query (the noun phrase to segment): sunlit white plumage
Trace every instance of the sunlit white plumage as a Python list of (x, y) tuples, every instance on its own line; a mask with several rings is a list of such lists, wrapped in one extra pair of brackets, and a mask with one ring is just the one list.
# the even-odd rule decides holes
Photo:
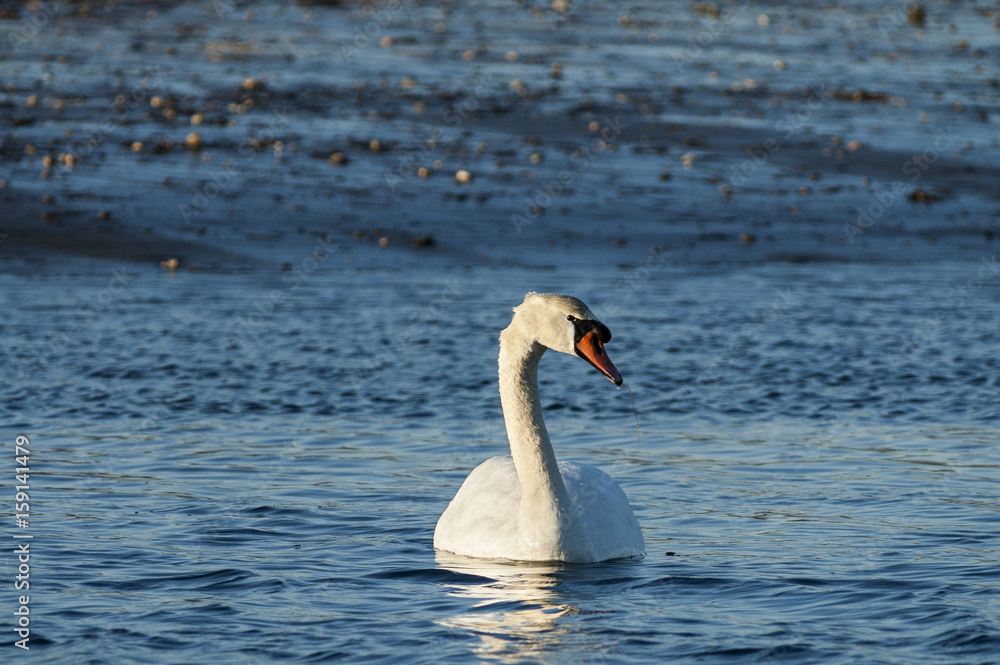
[(435, 530), (434, 547), (467, 556), (534, 561), (592, 562), (644, 554), (643, 536), (624, 492), (607, 474), (593, 466), (568, 462), (557, 462), (543, 422), (537, 383), (537, 365), (546, 348), (584, 358), (619, 386), (623, 380), (602, 346), (612, 334), (580, 300), (566, 296), (529, 293), (500, 337), (499, 377), (501, 401), (512, 455), (493, 457), (472, 471), (440, 519)]

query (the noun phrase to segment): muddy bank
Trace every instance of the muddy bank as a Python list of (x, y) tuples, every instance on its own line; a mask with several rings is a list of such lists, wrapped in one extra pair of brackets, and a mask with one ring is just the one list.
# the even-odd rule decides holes
[(3, 175), (0, 257), (6, 264), (51, 253), (155, 263), (177, 256), (200, 270), (278, 269), (307, 255), (318, 237), (342, 247), (346, 265), (552, 265), (580, 261), (633, 265), (655, 247), (691, 263), (830, 260), (901, 261), (978, 256), (996, 249), (1000, 203), (995, 12), (987, 3), (928, 8), (916, 23), (899, 7), (874, 12), (859, 2), (814, 9), (804, 4), (684, 3), (510, 5), (320, 4), (206, 3), (93, 6), (68, 3), (33, 12), (25, 5), (6, 17), (0, 93)]

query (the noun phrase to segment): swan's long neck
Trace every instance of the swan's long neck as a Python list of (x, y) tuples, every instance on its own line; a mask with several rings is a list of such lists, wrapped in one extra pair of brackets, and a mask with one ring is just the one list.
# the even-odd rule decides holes
[(518, 526), (519, 535), (528, 548), (538, 551), (563, 551), (569, 538), (574, 538), (580, 530), (544, 424), (538, 390), (537, 375), (538, 363), (546, 348), (518, 332), (513, 324), (500, 334), (499, 381), (501, 401), (512, 456), (519, 480), (521, 491)]

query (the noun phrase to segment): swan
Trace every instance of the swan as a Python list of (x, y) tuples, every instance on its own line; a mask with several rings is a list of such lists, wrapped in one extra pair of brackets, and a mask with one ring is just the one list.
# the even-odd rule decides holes
[(511, 323), (500, 335), (499, 390), (511, 454), (486, 460), (471, 472), (437, 523), (433, 542), (436, 549), (472, 557), (534, 561), (593, 562), (644, 555), (644, 538), (624, 492), (606, 473), (591, 465), (557, 461), (543, 421), (537, 382), (538, 363), (547, 348), (583, 358), (619, 387), (624, 381), (604, 349), (612, 334), (580, 300), (569, 296), (531, 292), (515, 310)]

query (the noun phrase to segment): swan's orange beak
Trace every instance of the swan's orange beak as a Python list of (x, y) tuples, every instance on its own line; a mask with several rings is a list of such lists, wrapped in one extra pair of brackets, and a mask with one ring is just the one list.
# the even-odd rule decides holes
[(576, 350), (578, 355), (586, 360), (596, 368), (617, 386), (622, 386), (623, 378), (608, 356), (597, 330), (591, 330), (581, 337), (576, 344)]

